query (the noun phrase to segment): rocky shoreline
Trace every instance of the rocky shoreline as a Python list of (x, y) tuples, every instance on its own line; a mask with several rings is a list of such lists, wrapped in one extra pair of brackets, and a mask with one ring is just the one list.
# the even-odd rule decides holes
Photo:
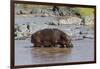
[(25, 39), (30, 38), (31, 34), (41, 29), (48, 28), (56, 28), (60, 29), (66, 33), (74, 39), (74, 38), (77, 39), (75, 38), (79, 39), (90, 38), (94, 38), (94, 31), (93, 33), (94, 29), (94, 16), (92, 15), (86, 16), (82, 16), (78, 13), (76, 12), (75, 8), (65, 7), (61, 7), (54, 6), (50, 7), (45, 7), (47, 8), (39, 7), (37, 10), (37, 7), (27, 8), (20, 8), (16, 7), (15, 12), (15, 39)]

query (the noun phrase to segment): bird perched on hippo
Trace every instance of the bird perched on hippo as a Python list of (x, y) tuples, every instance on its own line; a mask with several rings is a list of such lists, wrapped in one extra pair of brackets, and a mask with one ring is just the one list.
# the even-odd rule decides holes
[(71, 39), (70, 38), (67, 34), (60, 30), (55, 28), (51, 29), (43, 29), (38, 31), (33, 34), (32, 33), (31, 39), (31, 43), (35, 44), (34, 45), (34, 47), (53, 47), (66, 48), (72, 48), (73, 46), (72, 42), (71, 44)]

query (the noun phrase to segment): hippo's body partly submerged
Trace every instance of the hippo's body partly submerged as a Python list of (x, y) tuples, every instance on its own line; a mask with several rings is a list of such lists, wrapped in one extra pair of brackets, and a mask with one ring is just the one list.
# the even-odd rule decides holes
[(31, 43), (35, 44), (34, 45), (34, 47), (58, 47), (62, 48), (67, 47), (68, 48), (69, 47), (73, 47), (72, 42), (71, 44), (71, 40), (67, 34), (66, 34), (62, 31), (58, 29), (54, 28), (55, 29), (45, 29), (38, 31), (33, 34), (32, 33), (31, 39)]

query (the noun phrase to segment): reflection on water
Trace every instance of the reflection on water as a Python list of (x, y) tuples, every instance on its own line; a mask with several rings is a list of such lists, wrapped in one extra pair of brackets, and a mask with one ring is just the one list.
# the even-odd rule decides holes
[[(63, 48), (33, 48), (32, 51), (33, 62), (40, 63), (45, 63), (43, 64), (47, 63), (45, 64), (50, 63), (54, 62), (52, 63), (60, 62), (64, 61), (62, 62), (67, 61), (67, 56), (71, 53), (71, 49)], [(36, 61), (34, 61), (35, 58)]]
[(94, 59), (94, 39), (83, 39), (85, 40), (72, 41), (72, 42), (74, 46), (74, 47), (70, 49), (71, 48), (32, 48), (32, 43), (31, 45), (30, 40), (15, 40), (15, 65), (28, 65), (43, 64), (58, 63), (64, 63), (73, 62), (88, 61), (93, 61)]
[(32, 48), (32, 53), (35, 54), (35, 53), (39, 55), (45, 54), (46, 55), (55, 55), (59, 53), (60, 55), (60, 53), (63, 54), (67, 54), (71, 53), (71, 49), (69, 48)]

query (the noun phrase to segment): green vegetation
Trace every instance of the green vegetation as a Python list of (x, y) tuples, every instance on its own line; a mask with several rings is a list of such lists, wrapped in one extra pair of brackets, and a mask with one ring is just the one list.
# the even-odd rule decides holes
[(92, 8), (84, 8), (79, 7), (75, 9), (78, 11), (77, 12), (82, 16), (86, 16), (93, 15), (94, 11), (94, 9)]

